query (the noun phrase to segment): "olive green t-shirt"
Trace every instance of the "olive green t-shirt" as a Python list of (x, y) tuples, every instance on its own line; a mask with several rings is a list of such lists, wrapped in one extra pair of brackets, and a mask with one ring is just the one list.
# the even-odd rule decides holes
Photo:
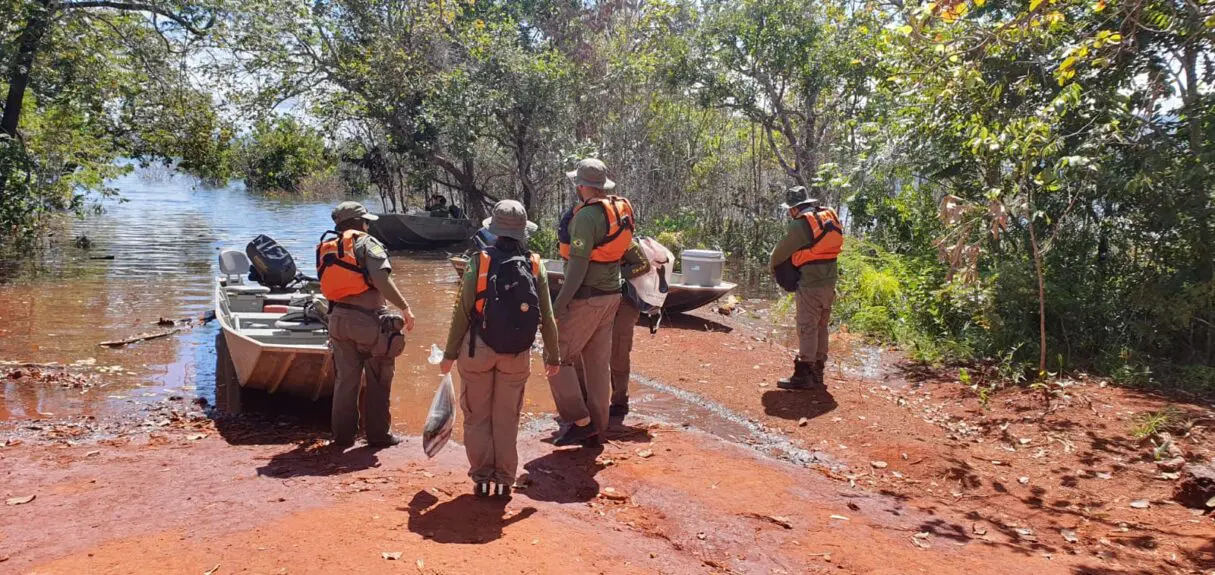
[[(810, 244), (811, 240), (809, 226), (801, 219), (792, 219), (787, 223), (785, 236), (774, 248), (770, 257), (769, 268), (773, 271), (777, 265), (791, 258), (796, 251)], [(833, 287), (836, 283), (838, 278), (838, 266), (836, 262), (803, 265), (800, 269), (801, 276), (798, 284), (799, 288)]]
[[(608, 225), (606, 215), (601, 205), (591, 204), (579, 210), (570, 222), (570, 258), (581, 258), (589, 260), (596, 244), (608, 235)], [(593, 262), (589, 263), (587, 272), (582, 284), (604, 292), (615, 292), (621, 289), (621, 267), (619, 262), (601, 263)], [(570, 286), (567, 282), (561, 290), (570, 289), (577, 290), (580, 286)]]

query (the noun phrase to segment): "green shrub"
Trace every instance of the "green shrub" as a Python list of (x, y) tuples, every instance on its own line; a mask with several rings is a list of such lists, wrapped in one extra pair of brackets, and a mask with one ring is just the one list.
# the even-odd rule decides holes
[(540, 224), (539, 229), (529, 237), (528, 244), (530, 250), (541, 255), (542, 258), (551, 259), (555, 259), (559, 257), (557, 227), (555, 223)]
[(247, 185), (250, 189), (260, 191), (283, 191), (298, 194), (302, 180), (316, 174), (336, 168), (336, 163), (326, 149), (324, 140), (319, 131), (302, 124), (290, 116), (283, 116), (272, 122), (262, 121), (256, 124), (251, 134), (241, 140), (237, 150), (238, 162)]

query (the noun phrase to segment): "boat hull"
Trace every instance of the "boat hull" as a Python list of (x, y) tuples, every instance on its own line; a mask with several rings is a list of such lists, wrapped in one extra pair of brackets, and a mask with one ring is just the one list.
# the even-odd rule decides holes
[(464, 219), (440, 218), (422, 214), (377, 214), (379, 219), (370, 223), (370, 233), (379, 240), (389, 249), (434, 249), (452, 245), (467, 241), (480, 227), (479, 223)]
[[(311, 338), (309, 343), (291, 343), (287, 341), (259, 341), (241, 332), (237, 327), (235, 318), (239, 316), (228, 309), (223, 287), (217, 285), (215, 298), (216, 320), (220, 325), (228, 358), (237, 381), (241, 388), (260, 390), (271, 394), (282, 393), (313, 400), (324, 398), (333, 395), (334, 373), (332, 357), (327, 343), (316, 342), (316, 337)], [(282, 336), (286, 340), (291, 340), (291, 336)]]

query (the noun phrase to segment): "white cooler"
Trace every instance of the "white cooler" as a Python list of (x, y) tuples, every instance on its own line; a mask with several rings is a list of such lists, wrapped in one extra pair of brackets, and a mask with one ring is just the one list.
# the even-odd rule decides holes
[(725, 260), (723, 252), (715, 250), (685, 250), (680, 253), (683, 283), (690, 286), (715, 287), (722, 283), (723, 272)]

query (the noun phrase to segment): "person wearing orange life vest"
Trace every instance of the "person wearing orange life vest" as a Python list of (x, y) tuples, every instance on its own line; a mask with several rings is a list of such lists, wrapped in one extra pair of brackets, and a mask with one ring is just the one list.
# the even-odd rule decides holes
[[(610, 370), (613, 324), (621, 299), (621, 278), (620, 261), (632, 244), (634, 223), (631, 204), (624, 198), (607, 195), (616, 185), (608, 176), (606, 165), (600, 160), (589, 158), (579, 161), (574, 171), (566, 174), (575, 186), (580, 202), (569, 224), (570, 235), (564, 282), (554, 304), (554, 311), (557, 319), (561, 365), (560, 371), (548, 380), (560, 418), (571, 424), (553, 443), (559, 446), (575, 445), (598, 446), (609, 424), (611, 391)], [(574, 366), (581, 357), (586, 379), (585, 397)]]
[(560, 355), (556, 321), (553, 315), (548, 281), (538, 254), (528, 252), (527, 239), (537, 226), (527, 220), (527, 212), (520, 202), (504, 199), (494, 206), (492, 216), (484, 225), (496, 238), (495, 243), (471, 257), (459, 288), (440, 371), (447, 375), (457, 361), (460, 378), (460, 405), (463, 415), (464, 441), (476, 496), (509, 497), (518, 466), (517, 437), (525, 387), (531, 370), (530, 352), (538, 328), (543, 337), (545, 371), (550, 376), (557, 374)]
[(383, 245), (368, 233), (368, 222), (378, 219), (357, 202), (342, 202), (331, 213), (336, 229), (323, 235), (317, 249), (317, 271), (322, 293), (329, 301), (328, 329), (336, 376), (331, 415), (332, 445), (345, 449), (353, 444), (360, 427), (359, 398), (362, 376), (366, 374), (363, 423), (368, 444), (374, 447), (389, 447), (401, 441), (392, 434), (389, 406), (392, 380), (395, 372), (395, 357), (380, 357), (372, 354), (381, 335), (381, 316), (387, 314), (387, 301), (400, 309), (405, 331), (412, 331), (415, 317), (404, 297), (390, 278), (392, 268)]
[(770, 257), (770, 269), (783, 289), (797, 293), (795, 297), (799, 347), (792, 376), (778, 381), (777, 386), (782, 389), (801, 390), (825, 385), (825, 366), (828, 355), (828, 329), (838, 275), (837, 258), (843, 245), (843, 229), (838, 217), (832, 209), (820, 206), (818, 200), (810, 199), (804, 187), (796, 186), (787, 190), (784, 208), (790, 217), (784, 238), (775, 246)]
[[(629, 413), (629, 398), (628, 391), (631, 368), (631, 352), (633, 345), (634, 328), (640, 317), (641, 309), (635, 299), (636, 295), (628, 281), (650, 272), (650, 263), (635, 238), (620, 261), (622, 280), (622, 299), (614, 318), (612, 330), (612, 349), (609, 362), (611, 383), (611, 396), (609, 414), (611, 420), (622, 420)], [(558, 234), (559, 250), (563, 257), (568, 260), (570, 238), (568, 226), (573, 216), (574, 208), (564, 212), (560, 220)], [(574, 363), (578, 378), (585, 392), (586, 379), (582, 363), (579, 359)]]

